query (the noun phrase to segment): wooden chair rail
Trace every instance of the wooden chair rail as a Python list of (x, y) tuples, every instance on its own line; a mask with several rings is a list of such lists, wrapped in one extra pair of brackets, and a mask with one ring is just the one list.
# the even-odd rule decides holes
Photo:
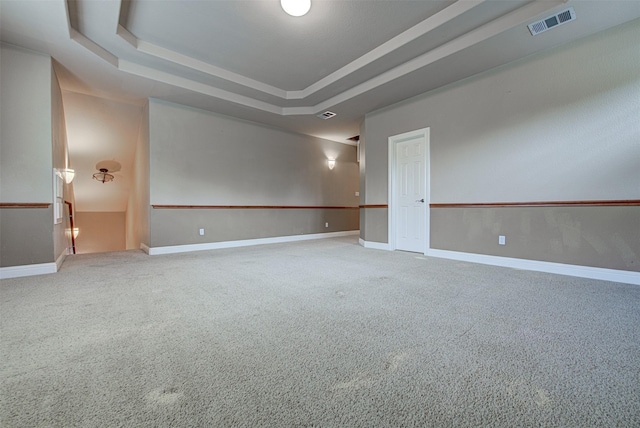
[(358, 207), (352, 206), (295, 206), (261, 205), (151, 205), (155, 209), (358, 209)]
[(500, 202), (478, 203), (436, 203), (430, 204), (430, 208), (482, 208), (505, 207), (540, 207), (569, 206), (640, 206), (640, 200), (595, 200), (587, 201), (584, 200), (580, 201), (545, 201), (523, 202)]
[(6, 208), (13, 209), (11, 208), (22, 209), (36, 209), (49, 208), (51, 205), (51, 203), (0, 203), (0, 208)]

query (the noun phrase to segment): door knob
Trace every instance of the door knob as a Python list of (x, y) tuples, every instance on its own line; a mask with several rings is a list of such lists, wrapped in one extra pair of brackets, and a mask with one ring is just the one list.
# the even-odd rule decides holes
[(424, 203), (425, 201), (424, 197), (423, 199), (417, 200), (416, 201), (416, 202), (420, 202)]

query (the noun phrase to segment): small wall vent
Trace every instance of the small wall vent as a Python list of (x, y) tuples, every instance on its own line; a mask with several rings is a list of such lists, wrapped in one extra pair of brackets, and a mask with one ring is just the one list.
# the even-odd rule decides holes
[(548, 17), (539, 21), (529, 24), (528, 27), (531, 34), (535, 36), (548, 30), (571, 21), (577, 19), (573, 8), (570, 8)]
[(330, 111), (326, 111), (322, 113), (317, 115), (317, 117), (324, 119), (324, 120), (329, 119), (337, 115), (334, 113)]

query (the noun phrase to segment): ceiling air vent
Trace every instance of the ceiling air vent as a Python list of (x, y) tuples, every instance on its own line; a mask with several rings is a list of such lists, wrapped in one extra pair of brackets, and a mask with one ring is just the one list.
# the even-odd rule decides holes
[(541, 33), (558, 26), (576, 19), (576, 16), (573, 8), (569, 8), (569, 9), (562, 11), (557, 14), (548, 17), (542, 20), (532, 23), (528, 25), (529, 30), (533, 36)]
[(324, 119), (324, 120), (329, 119), (337, 115), (334, 113), (330, 111), (326, 111), (322, 113), (317, 115), (317, 117)]

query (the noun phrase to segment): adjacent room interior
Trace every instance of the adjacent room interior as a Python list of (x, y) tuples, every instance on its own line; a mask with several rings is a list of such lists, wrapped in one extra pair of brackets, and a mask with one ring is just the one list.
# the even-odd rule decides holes
[[(640, 320), (640, 1), (404, 1), (312, 0), (307, 11), (288, 11), (278, 0), (236, 1), (53, 0), (0, 2), (0, 259), (3, 373), (1, 420), (5, 426), (88, 425), (206, 426), (377, 425), (523, 425), (632, 426), (640, 423), (639, 333), (630, 328)], [(589, 363), (603, 376), (589, 389)], [(101, 387), (109, 400), (96, 408)], [(83, 407), (74, 417), (71, 396)], [(196, 367), (219, 372), (204, 376)], [(141, 380), (122, 388), (131, 376)], [(563, 342), (578, 360), (562, 350)]]

